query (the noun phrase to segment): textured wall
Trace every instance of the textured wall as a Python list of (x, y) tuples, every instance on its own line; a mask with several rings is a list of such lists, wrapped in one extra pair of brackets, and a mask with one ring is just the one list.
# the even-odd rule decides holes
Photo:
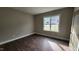
[[(35, 15), (34, 19), (35, 17), (34, 23), (35, 21), (35, 32), (38, 33), (49, 36), (54, 37), (56, 37), (62, 39), (69, 40), (70, 36), (71, 25), (72, 21), (73, 9), (74, 8), (65, 8), (61, 9), (49, 12), (37, 15)], [(61, 15), (60, 18), (59, 31), (58, 33), (55, 32), (43, 31), (43, 18), (44, 16), (57, 15), (55, 14), (60, 14)]]
[(19, 11), (11, 9), (12, 8), (0, 8), (0, 42), (2, 42), (13, 39), (23, 36), (27, 35), (31, 33), (33, 33), (33, 16), (28, 14), (23, 13)]

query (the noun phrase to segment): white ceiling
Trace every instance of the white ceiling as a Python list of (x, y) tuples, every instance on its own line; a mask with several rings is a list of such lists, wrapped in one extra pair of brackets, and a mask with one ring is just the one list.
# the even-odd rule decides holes
[(26, 13), (28, 13), (34, 15), (47, 12), (59, 9), (64, 8), (62, 7), (14, 7), (12, 8)]

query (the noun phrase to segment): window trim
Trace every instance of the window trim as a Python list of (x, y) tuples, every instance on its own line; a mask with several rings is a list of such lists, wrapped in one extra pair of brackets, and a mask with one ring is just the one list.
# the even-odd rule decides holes
[(57, 31), (51, 31), (51, 19), (50, 22), (50, 31), (46, 30), (44, 30), (44, 18), (47, 17), (57, 16), (58, 15), (59, 17), (59, 26), (58, 30), (59, 30), (58, 32), (60, 32), (60, 29), (59, 31), (60, 25), (61, 14), (55, 14), (56, 15), (44, 16), (43, 19), (43, 31), (52, 32), (56, 32), (57, 33)]

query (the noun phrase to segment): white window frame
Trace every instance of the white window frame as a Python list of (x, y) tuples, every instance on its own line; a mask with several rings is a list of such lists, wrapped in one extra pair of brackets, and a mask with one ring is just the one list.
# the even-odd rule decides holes
[[(43, 18), (43, 31), (47, 31), (54, 32), (59, 32), (60, 20), (60, 14), (57, 14), (57, 15), (45, 16)], [(52, 31), (51, 28), (51, 18), (50, 21), (50, 30), (44, 30), (44, 18), (47, 17), (53, 17), (54, 16), (59, 16), (59, 22), (58, 27), (58, 31)]]

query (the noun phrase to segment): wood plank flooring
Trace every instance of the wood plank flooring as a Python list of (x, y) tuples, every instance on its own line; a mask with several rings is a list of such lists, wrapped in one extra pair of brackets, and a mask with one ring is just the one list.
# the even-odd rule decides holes
[(54, 39), (47, 37), (39, 35), (33, 35), (26, 37), (12, 42), (11, 42), (0, 46), (4, 51), (69, 51), (70, 50), (68, 45), (69, 43), (65, 41)]

